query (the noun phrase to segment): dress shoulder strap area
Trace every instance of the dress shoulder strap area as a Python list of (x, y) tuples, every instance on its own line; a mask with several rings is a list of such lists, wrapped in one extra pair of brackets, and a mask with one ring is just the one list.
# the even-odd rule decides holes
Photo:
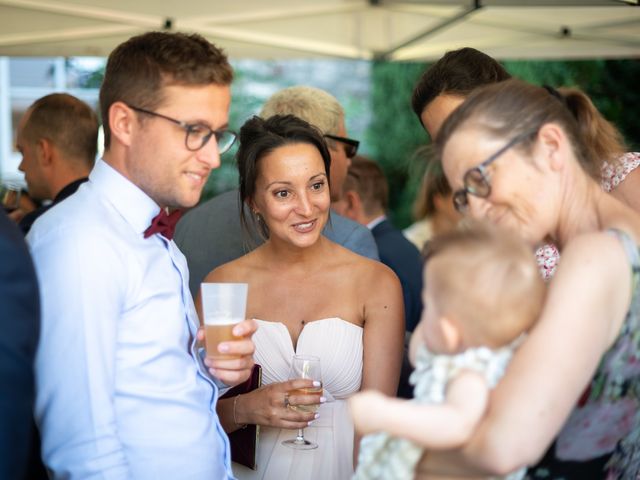
[(621, 230), (612, 228), (606, 230), (607, 233), (614, 236), (620, 240), (624, 248), (633, 270), (634, 275), (640, 273), (640, 255), (639, 248), (635, 241), (628, 233)]

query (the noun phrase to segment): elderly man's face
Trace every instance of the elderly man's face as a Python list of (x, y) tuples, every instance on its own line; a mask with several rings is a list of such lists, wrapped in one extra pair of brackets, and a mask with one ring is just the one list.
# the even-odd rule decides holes
[[(330, 187), (331, 193), (331, 197), (332, 203), (341, 199), (343, 187), (351, 161), (346, 154), (348, 146), (337, 140), (331, 140), (332, 146), (329, 150), (331, 156), (330, 179), (331, 183)], [(347, 137), (346, 130), (344, 124), (344, 120), (341, 120), (337, 135), (341, 137)]]

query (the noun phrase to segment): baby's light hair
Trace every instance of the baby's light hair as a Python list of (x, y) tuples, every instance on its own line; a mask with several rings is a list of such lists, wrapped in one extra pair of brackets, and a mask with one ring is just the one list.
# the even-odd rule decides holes
[(460, 328), (467, 347), (484, 345), (493, 348), (509, 344), (533, 325), (540, 313), (543, 304), (546, 289), (537, 267), (533, 252), (522, 240), (503, 230), (485, 224), (471, 223), (459, 229), (435, 238), (429, 244), (427, 267), (430, 275), (424, 282), (430, 282), (437, 311), (456, 323)]

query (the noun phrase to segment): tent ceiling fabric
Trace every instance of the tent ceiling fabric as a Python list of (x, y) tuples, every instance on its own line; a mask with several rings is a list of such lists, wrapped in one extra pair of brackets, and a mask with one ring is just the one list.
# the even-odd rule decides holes
[(106, 56), (118, 44), (134, 34), (149, 30), (168, 29), (199, 32), (227, 51), (231, 58), (277, 58), (332, 57), (356, 59), (427, 60), (438, 58), (446, 51), (464, 46), (474, 46), (498, 58), (640, 58), (640, 9), (637, 1), (595, 0), (522, 1), (514, 0), (443, 0), (439, 1), (349, 0), (241, 0), (233, 2), (218, 0), (134, 0), (0, 0), (0, 55), (20, 56)]

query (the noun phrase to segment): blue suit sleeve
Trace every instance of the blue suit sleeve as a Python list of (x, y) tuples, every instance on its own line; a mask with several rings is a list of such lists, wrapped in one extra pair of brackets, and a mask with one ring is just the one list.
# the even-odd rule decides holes
[(37, 282), (32, 262), (22, 235), (16, 226), (10, 222), (4, 213), (0, 211), (0, 301), (2, 312), (0, 316), (0, 328), (3, 332), (0, 336), (0, 425), (0, 479), (23, 478), (31, 443), (32, 423), (32, 409), (34, 398), (34, 381), (33, 364), (39, 333), (39, 321), (40, 309)]

